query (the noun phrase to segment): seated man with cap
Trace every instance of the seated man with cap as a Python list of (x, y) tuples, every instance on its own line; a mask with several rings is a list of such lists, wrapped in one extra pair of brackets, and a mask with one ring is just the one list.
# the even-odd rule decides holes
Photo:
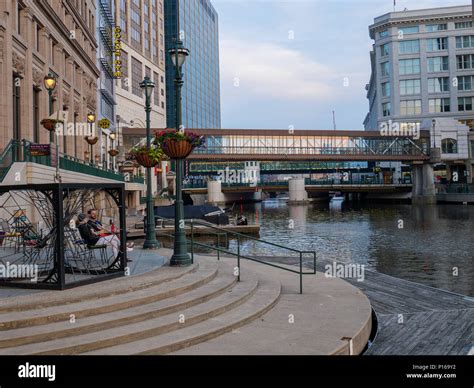
[[(78, 221), (79, 223), (78, 228), (79, 232), (82, 238), (87, 245), (107, 245), (111, 246), (115, 258), (119, 252), (121, 243), (119, 238), (115, 235), (101, 236), (88, 222), (88, 220), (85, 214), (82, 213), (78, 215)], [(133, 250), (132, 246), (127, 246), (127, 251), (131, 251)]]

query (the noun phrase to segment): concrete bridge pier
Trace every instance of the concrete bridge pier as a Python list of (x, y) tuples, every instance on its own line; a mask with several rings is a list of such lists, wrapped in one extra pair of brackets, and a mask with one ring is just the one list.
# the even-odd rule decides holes
[(221, 185), (221, 181), (208, 181), (207, 184), (207, 194), (208, 198), (207, 201), (208, 203), (216, 206), (220, 206), (225, 205), (225, 197), (222, 191)]
[(427, 163), (425, 164), (413, 164), (412, 177), (413, 184), (412, 189), (412, 204), (436, 204), (436, 194), (434, 180), (434, 170), (432, 164)]
[(288, 204), (304, 204), (309, 202), (308, 198), (308, 194), (305, 187), (305, 182), (304, 178), (292, 178), (289, 182), (289, 199)]

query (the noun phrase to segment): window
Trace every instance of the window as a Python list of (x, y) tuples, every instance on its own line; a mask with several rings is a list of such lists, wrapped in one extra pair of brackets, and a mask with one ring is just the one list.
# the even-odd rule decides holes
[(382, 112), (384, 117), (392, 115), (391, 114), (391, 103), (389, 102), (387, 102), (382, 104)]
[(426, 25), (426, 32), (433, 32), (447, 30), (447, 24), (433, 24), (429, 25)]
[(400, 54), (404, 54), (419, 53), (420, 49), (420, 47), (419, 40), (404, 40), (406, 41), (401, 41), (399, 44), (399, 50)]
[(442, 140), (442, 153), (447, 154), (454, 154), (458, 152), (457, 149), (457, 140), (451, 138), (447, 138)]
[(472, 140), (470, 141), (471, 147), (471, 158), (474, 158), (474, 140)]
[(384, 82), (386, 83), (382, 83), (382, 96), (385, 97), (389, 97), (391, 93), (390, 86), (390, 82)]
[(42, 26), (37, 23), (36, 22), (35, 40), (35, 48), (37, 52), (40, 52), (41, 33)]
[(441, 38), (427, 39), (427, 51), (430, 52), (434, 52), (438, 51), (447, 50), (448, 48), (448, 39), (445, 37)]
[(399, 61), (399, 69), (400, 75), (417, 74), (421, 73), (420, 72), (420, 59), (405, 59)]
[(17, 1), (16, 14), (15, 26), (16, 32), (20, 35), (21, 33), (21, 19), (22, 11), (22, 7)]
[(455, 23), (455, 29), (463, 29), (472, 28), (473, 26), (473, 22), (471, 21), (467, 21), (469, 22), (459, 22)]
[(420, 94), (421, 92), (421, 80), (419, 79), (411, 79), (409, 80), (401, 80), (400, 83), (400, 95), (409, 95)]
[(18, 76), (15, 74), (13, 74), (12, 82), (13, 92), (13, 105), (12, 103), (13, 109), (13, 140), (20, 140), (21, 138), (20, 130), (21, 126), (21, 96), (20, 94), (21, 90), (20, 86), (20, 82), (18, 82)]
[(384, 38), (389, 36), (389, 34), (388, 30), (384, 30), (384, 31), (379, 32), (379, 38)]
[(159, 90), (159, 86), (158, 88), (159, 82), (159, 75), (155, 72), (153, 72), (153, 79), (155, 83), (154, 94), (154, 103), (157, 107), (158, 106), (160, 105)]
[(474, 48), (474, 35), (466, 36), (457, 36), (456, 39), (456, 47), (457, 49), (461, 49)]
[(142, 65), (142, 63), (136, 59), (137, 58), (132, 57), (132, 93), (136, 95), (137, 96), (142, 97), (142, 91), (139, 85), (143, 78)]
[(427, 58), (428, 68), (428, 72), (433, 72), (448, 71), (449, 69), (449, 59), (446, 55), (445, 57), (433, 57)]
[(448, 92), (449, 90), (449, 78), (447, 77), (438, 77), (436, 78), (428, 78), (428, 91), (429, 93), (433, 93)]
[(40, 91), (37, 87), (33, 87), (33, 142), (35, 143), (39, 143), (39, 125), (40, 121), (39, 108), (39, 101)]
[(410, 115), (421, 114), (421, 100), (404, 100), (400, 102), (400, 114), (403, 115)]
[(385, 62), (381, 64), (381, 76), (383, 77), (388, 76), (390, 75), (390, 71), (389, 62)]
[(398, 29), (399, 35), (399, 37), (403, 37), (403, 35), (410, 34), (414, 34), (419, 32), (419, 26), (412, 26), (410, 27), (403, 27)]
[(55, 42), (52, 38), (51, 41), (51, 51), (50, 55), (51, 64), (54, 65), (55, 65), (55, 60), (56, 52), (57, 42)]
[(461, 55), (457, 56), (457, 69), (460, 70), (469, 69), (473, 69), (474, 67), (474, 54), (470, 54), (468, 55)]
[(389, 43), (385, 44), (384, 44), (380, 46), (381, 55), (382, 57), (385, 56), (389, 55)]
[(429, 112), (432, 113), (437, 113), (450, 112), (450, 98), (438, 98), (436, 99), (429, 99)]
[(472, 105), (473, 97), (459, 97), (458, 100), (458, 111), (471, 111), (473, 110)]
[(459, 77), (458, 78), (458, 90), (461, 91), (469, 91), (474, 89), (474, 76), (461, 76)]

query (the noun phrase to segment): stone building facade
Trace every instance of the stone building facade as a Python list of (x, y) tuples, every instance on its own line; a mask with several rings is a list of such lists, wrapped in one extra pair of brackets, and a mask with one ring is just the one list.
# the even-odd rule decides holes
[[(0, 149), (4, 148), (12, 139), (19, 140), (25, 139), (36, 143), (49, 144), (49, 133), (40, 124), (41, 120), (49, 116), (49, 96), (42, 79), (50, 72), (57, 78), (57, 84), (53, 94), (53, 112), (63, 111), (67, 113), (67, 121), (74, 126), (87, 123), (87, 113), (97, 113), (97, 81), (99, 77), (99, 70), (96, 63), (97, 44), (95, 30), (96, 5), (94, 0), (5, 0), (0, 2), (0, 90)], [(82, 159), (88, 147), (83, 136), (75, 135), (59, 138), (60, 152)]]

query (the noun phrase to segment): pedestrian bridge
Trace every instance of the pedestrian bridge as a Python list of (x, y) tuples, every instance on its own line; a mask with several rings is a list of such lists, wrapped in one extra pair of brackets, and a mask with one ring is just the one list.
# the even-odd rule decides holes
[(194, 150), (188, 159), (192, 161), (279, 161), (283, 160), (300, 161), (390, 161), (422, 162), (428, 161), (430, 157), (430, 136), (429, 131), (421, 131), (417, 138), (405, 136), (385, 136), (377, 131), (339, 131), (317, 130), (264, 130), (242, 129), (189, 129), (206, 137), (206, 147)]

